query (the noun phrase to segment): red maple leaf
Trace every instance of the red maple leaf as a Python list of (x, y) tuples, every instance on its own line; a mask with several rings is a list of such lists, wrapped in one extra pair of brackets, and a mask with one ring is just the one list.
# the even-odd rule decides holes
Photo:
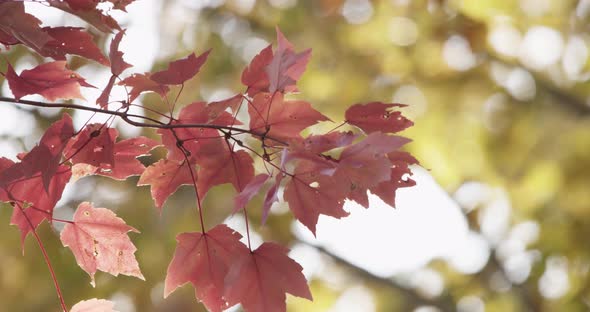
[(346, 122), (362, 129), (365, 133), (369, 134), (374, 132), (395, 133), (405, 129), (413, 125), (413, 122), (403, 116), (400, 111), (391, 111), (390, 109), (394, 107), (404, 107), (407, 105), (392, 103), (372, 102), (365, 104), (356, 104), (348, 108), (345, 113)]
[(253, 58), (249, 66), (243, 71), (241, 80), (244, 85), (248, 86), (248, 94), (253, 95), (259, 92), (267, 92), (274, 93), (275, 91), (284, 92), (293, 92), (297, 91), (296, 82), (302, 75), (311, 56), (311, 48), (300, 53), (295, 53), (293, 46), (284, 36), (278, 28), (276, 28), (278, 46), (274, 54), (270, 45)]
[(89, 87), (94, 87), (84, 81), (85, 80), (76, 73), (67, 69), (65, 60), (42, 64), (32, 69), (22, 71), (21, 75), (17, 75), (12, 66), (9, 64), (5, 75), (11, 90), (16, 98), (19, 99), (24, 96), (32, 94), (37, 94), (41, 95), (50, 101), (54, 101), (60, 98), (65, 99), (83, 98), (80, 92), (80, 86)]
[(52, 37), (47, 32), (40, 28), (41, 21), (34, 16), (25, 12), (23, 2), (2, 2), (0, 5), (0, 29), (4, 34), (3, 43), (15, 44), (20, 42), (28, 46), (36, 51), (41, 51), (47, 42), (51, 41)]
[(118, 50), (119, 45), (125, 32), (124, 30), (117, 33), (111, 42), (110, 47), (109, 57), (111, 62), (111, 72), (112, 74), (107, 85), (97, 100), (97, 104), (103, 108), (107, 106), (108, 102), (108, 98), (114, 85), (116, 79), (123, 71), (132, 66), (123, 60), (123, 53)]
[(21, 162), (17, 163), (0, 173), (0, 187), (4, 186), (13, 181), (19, 179), (29, 178), (36, 174), (41, 175), (44, 187), (47, 190), (51, 179), (56, 173), (61, 161), (62, 156), (62, 152), (69, 140), (73, 137), (74, 131), (71, 117), (67, 114), (63, 114), (62, 119), (52, 124), (46, 131), (42, 137), (38, 145), (34, 147), (31, 151), (22, 157)]
[(418, 161), (407, 152), (397, 151), (388, 154), (388, 157), (391, 162), (392, 166), (389, 180), (381, 182), (375, 186), (371, 187), (369, 190), (374, 194), (378, 196), (386, 203), (392, 207), (395, 207), (395, 196), (398, 188), (410, 187), (416, 185), (415, 181), (409, 178), (412, 173), (408, 166), (412, 164), (418, 164)]
[[(10, 223), (17, 226), (21, 232), (21, 240), (24, 248), (24, 240), (28, 234), (36, 228), (45, 218), (51, 222), (53, 214), (54, 207), (61, 197), (64, 189), (69, 180), (71, 175), (71, 171), (69, 167), (62, 165), (57, 168), (56, 172), (51, 178), (47, 186), (45, 187), (41, 174), (37, 174), (31, 177), (14, 180), (1, 187), (0, 194), (0, 201), (11, 202), (14, 208)], [(5, 158), (0, 158), (0, 172), (1, 172), (15, 163)]]
[(313, 300), (305, 278), (302, 273), (302, 267), (296, 262), (288, 257), (288, 249), (280, 245), (272, 243), (264, 243), (254, 251), (241, 253), (239, 258), (234, 260), (235, 261), (225, 279), (225, 287), (224, 296), (230, 306), (240, 302), (246, 311), (251, 312), (286, 311), (285, 294), (289, 293), (296, 296)]
[(304, 101), (292, 100), (284, 100), (283, 94), (278, 92), (273, 94), (265, 93), (259, 93), (254, 96), (251, 103), (248, 107), (248, 112), (250, 116), (250, 130), (257, 134), (266, 135), (272, 138), (283, 139), (295, 138), (300, 137), (299, 133), (306, 128), (319, 122), (329, 120), (328, 118), (316, 110), (312, 108), (310, 103)]
[(160, 145), (160, 143), (146, 137), (140, 136), (133, 138), (120, 141), (115, 144), (113, 149), (114, 155), (114, 160), (112, 165), (103, 163), (98, 167), (88, 164), (81, 163), (75, 164), (72, 168), (73, 174), (75, 178), (93, 174), (105, 176), (118, 180), (123, 180), (134, 175), (141, 175), (146, 168), (137, 158), (141, 156), (149, 155), (149, 151)]
[(69, 6), (67, 2), (59, 0), (47, 0), (46, 2), (51, 6), (59, 9), (63, 11), (79, 17), (80, 18), (96, 28), (101, 31), (107, 33), (113, 32), (115, 30), (122, 30), (117, 22), (117, 21), (107, 14), (97, 8), (93, 8), (82, 10), (75, 10)]
[(129, 94), (129, 102), (133, 102), (141, 93), (148, 91), (155, 92), (164, 97), (169, 90), (169, 86), (162, 85), (152, 80), (149, 73), (142, 74), (134, 74), (126, 78), (117, 84), (127, 86), (132, 88)]
[(84, 300), (77, 303), (71, 308), (70, 312), (119, 312), (114, 309), (114, 303), (111, 301), (103, 299), (99, 299), (93, 298), (94, 299)]
[(388, 157), (388, 154), (395, 151), (411, 140), (402, 137), (386, 135), (380, 132), (374, 132), (361, 141), (353, 145), (346, 147), (341, 153), (337, 168), (333, 176), (334, 180), (338, 182), (338, 186), (343, 188), (347, 198), (354, 200), (363, 206), (368, 207), (368, 201), (367, 190), (377, 185), (381, 182), (390, 180), (391, 176), (391, 162)]
[(245, 253), (249, 253), (245, 245), (240, 242), (241, 235), (223, 224), (221, 224), (205, 233), (182, 233), (177, 236), (178, 244), (173, 258), (168, 268), (165, 283), (164, 294), (165, 298), (172, 293), (178, 287), (188, 282), (192, 283), (195, 289), (195, 296), (211, 311), (221, 311), (229, 307), (223, 296), (224, 292), (224, 280), (236, 258)]
[(189, 165), (184, 161), (176, 161), (167, 159), (163, 159), (151, 165), (145, 169), (140, 178), (137, 185), (151, 185), (151, 194), (156, 206), (160, 211), (167, 198), (172, 194), (182, 185), (186, 185), (193, 184), (193, 179), (190, 173)]
[(288, 204), (295, 217), (315, 235), (316, 226), (320, 213), (337, 218), (347, 217), (349, 213), (343, 210), (344, 201), (346, 194), (340, 181), (336, 180), (332, 177), (326, 175), (320, 174), (322, 168), (313, 162), (305, 161), (300, 161), (296, 168), (292, 178), (286, 183), (284, 194), (284, 199)]
[(65, 247), (69, 247), (73, 253), (79, 266), (90, 275), (94, 287), (94, 276), (97, 270), (109, 273), (115, 276), (122, 274), (144, 279), (134, 254), (137, 249), (130, 240), (127, 233), (131, 231), (138, 232), (134, 227), (129, 226), (111, 210), (104, 208), (93, 208), (89, 202), (83, 202), (77, 208), (72, 222), (66, 224), (60, 235), (60, 239)]
[(80, 133), (70, 141), (64, 152), (65, 157), (71, 160), (73, 164), (82, 163), (89, 164), (96, 167), (99, 167), (103, 164), (107, 164), (113, 167), (114, 161), (114, 150), (115, 140), (118, 133), (115, 128), (109, 128), (102, 124), (89, 124)]
[(260, 189), (270, 176), (267, 174), (259, 174), (252, 179), (234, 199), (235, 206), (233, 212), (234, 213), (244, 208), (249, 201), (258, 193)]
[(174, 61), (169, 63), (168, 69), (153, 73), (150, 78), (157, 83), (165, 85), (176, 85), (183, 84), (187, 80), (195, 76), (199, 71), (201, 67), (205, 62), (211, 50), (207, 50), (198, 57), (193, 53), (182, 59)]
[(238, 192), (242, 191), (254, 176), (253, 158), (248, 153), (242, 150), (235, 152), (230, 150), (226, 146), (218, 153), (209, 153), (212, 151), (216, 151), (217, 149), (208, 150), (206, 155), (203, 150), (196, 162), (200, 166), (199, 171), (199, 176), (197, 183), (200, 197), (203, 198), (211, 187), (226, 183), (231, 183)]
[(84, 28), (70, 27), (44, 27), (42, 29), (54, 39), (49, 41), (39, 50), (37, 52), (46, 57), (50, 57), (56, 60), (66, 60), (66, 54), (73, 54), (94, 60), (99, 63), (106, 66), (110, 66), (109, 60), (105, 57), (93, 41), (93, 37), (82, 29)]

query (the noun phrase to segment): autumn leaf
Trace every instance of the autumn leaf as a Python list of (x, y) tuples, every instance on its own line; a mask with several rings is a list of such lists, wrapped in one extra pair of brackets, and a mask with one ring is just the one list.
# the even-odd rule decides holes
[(157, 208), (161, 211), (162, 206), (169, 196), (175, 192), (181, 185), (188, 185), (194, 183), (188, 165), (185, 161), (176, 161), (167, 159), (163, 159), (147, 167), (141, 176), (138, 182), (137, 186), (146, 185), (151, 185), (151, 194)]
[(416, 182), (409, 177), (412, 173), (408, 166), (414, 164), (418, 164), (418, 161), (407, 152), (396, 151), (388, 154), (388, 157), (391, 162), (392, 166), (389, 180), (381, 182), (375, 186), (374, 186), (369, 189), (371, 192), (379, 197), (386, 203), (392, 207), (395, 207), (395, 201), (397, 189), (416, 185)]
[(4, 42), (8, 41), (12, 44), (20, 42), (28, 46), (36, 51), (41, 51), (47, 42), (51, 41), (53, 39), (47, 32), (40, 28), (41, 21), (34, 16), (25, 12), (23, 2), (4, 2), (0, 3), (0, 29), (4, 34)]
[(137, 158), (141, 156), (149, 155), (149, 151), (160, 145), (160, 143), (146, 137), (141, 136), (116, 142), (113, 149), (113, 164), (101, 163), (98, 167), (90, 164), (80, 163), (75, 164), (72, 168), (74, 178), (77, 178), (92, 174), (106, 176), (118, 180), (123, 180), (134, 175), (140, 175), (144, 172), (145, 167)]
[(114, 163), (114, 148), (117, 132), (114, 128), (110, 128), (102, 124), (92, 124), (88, 125), (70, 141), (64, 152), (65, 157), (71, 160), (73, 164), (82, 163), (89, 164), (98, 167), (102, 164), (107, 164), (112, 166)]
[(108, 104), (108, 98), (114, 85), (116, 79), (123, 71), (132, 66), (123, 60), (123, 54), (118, 48), (124, 34), (126, 33), (124, 29), (116, 34), (111, 42), (110, 47), (109, 57), (111, 62), (111, 72), (112, 74), (110, 79), (106, 86), (97, 100), (97, 104), (104, 109)]
[(72, 54), (81, 56), (95, 61), (105, 66), (110, 66), (110, 62), (102, 53), (93, 40), (92, 36), (81, 28), (75, 27), (45, 27), (42, 29), (54, 39), (49, 41), (39, 50), (37, 52), (46, 57), (50, 57), (56, 60), (66, 60), (66, 54)]
[[(0, 200), (6, 202), (11, 202), (13, 206), (13, 212), (11, 217), (10, 224), (17, 226), (21, 232), (21, 240), (24, 249), (24, 241), (27, 235), (36, 228), (42, 221), (47, 219), (51, 222), (55, 206), (61, 197), (64, 189), (69, 180), (72, 172), (68, 166), (60, 165), (52, 176), (47, 186), (45, 187), (41, 174), (37, 174), (32, 177), (19, 179), (5, 185), (0, 192)], [(13, 165), (13, 162), (5, 158), (0, 158), (0, 172)]]
[(348, 108), (345, 113), (345, 116), (347, 123), (358, 127), (368, 134), (375, 132), (391, 133), (395, 133), (405, 129), (413, 125), (413, 122), (403, 116), (400, 111), (391, 111), (391, 108), (396, 107), (404, 107), (407, 105), (399, 104), (388, 104), (380, 102), (373, 102), (365, 104), (356, 104)]
[(39, 143), (32, 150), (22, 157), (21, 162), (15, 164), (0, 173), (0, 187), (5, 186), (13, 181), (32, 177), (36, 174), (41, 174), (44, 188), (47, 190), (51, 179), (55, 174), (60, 165), (63, 151), (69, 141), (74, 136), (74, 131), (71, 117), (68, 114), (64, 113), (61, 119), (52, 124), (44, 133)]
[(225, 287), (224, 296), (230, 306), (241, 303), (246, 312), (286, 311), (285, 294), (289, 293), (295, 296), (313, 300), (305, 278), (302, 273), (302, 267), (296, 262), (288, 257), (288, 249), (277, 244), (267, 242), (252, 252), (241, 253), (239, 258), (235, 260), (225, 279)]
[(115, 304), (111, 301), (103, 299), (98, 299), (94, 298), (87, 300), (81, 301), (75, 304), (70, 310), (70, 312), (119, 312), (113, 309)]
[(235, 152), (226, 148), (222, 152), (216, 155), (211, 154), (199, 157), (196, 163), (200, 166), (199, 173), (199, 177), (197, 183), (200, 197), (203, 198), (211, 187), (226, 183), (231, 183), (238, 192), (242, 191), (254, 176), (253, 158), (248, 153), (242, 150)]
[(187, 80), (195, 76), (199, 71), (201, 67), (205, 62), (211, 50), (209, 50), (197, 57), (193, 53), (182, 59), (171, 62), (166, 70), (160, 71), (152, 74), (150, 78), (157, 83), (165, 85), (176, 85), (183, 84)]
[(299, 133), (306, 128), (319, 122), (329, 120), (328, 118), (311, 107), (310, 103), (304, 101), (292, 100), (284, 100), (283, 93), (276, 93), (272, 94), (266, 93), (259, 93), (254, 96), (251, 105), (248, 106), (248, 112), (250, 116), (250, 130), (258, 134), (264, 134), (272, 138), (284, 139), (300, 137)]
[(259, 174), (252, 179), (234, 199), (235, 206), (233, 212), (234, 213), (244, 208), (249, 201), (258, 193), (260, 189), (270, 176), (267, 174)]
[(163, 98), (169, 90), (169, 86), (162, 85), (156, 82), (151, 79), (149, 73), (143, 74), (134, 74), (126, 78), (118, 83), (118, 85), (123, 85), (129, 87), (131, 87), (131, 91), (129, 93), (129, 102), (133, 102), (141, 93), (148, 91), (154, 92), (158, 93)]
[(144, 279), (134, 254), (137, 249), (130, 240), (127, 233), (131, 231), (138, 232), (134, 227), (129, 226), (111, 210), (104, 208), (93, 208), (89, 202), (83, 202), (77, 207), (72, 223), (67, 223), (61, 233), (60, 238), (64, 247), (69, 247), (72, 251), (79, 266), (91, 276), (91, 285), (95, 285), (94, 276), (97, 270), (109, 273), (115, 276), (122, 274)]
[(347, 217), (349, 213), (343, 210), (345, 195), (343, 185), (332, 177), (320, 174), (321, 168), (312, 162), (307, 161), (303, 161), (298, 164), (292, 177), (286, 184), (283, 196), (294, 216), (315, 235), (316, 226), (320, 213), (337, 218)]
[(229, 307), (223, 296), (224, 292), (224, 279), (237, 258), (243, 254), (249, 254), (248, 248), (240, 242), (241, 235), (224, 224), (220, 224), (205, 233), (182, 233), (177, 236), (178, 244), (172, 260), (168, 268), (165, 282), (164, 297), (168, 296), (178, 287), (188, 282), (192, 283), (195, 289), (195, 296), (211, 311), (221, 311)]
[(115, 30), (122, 30), (116, 20), (109, 15), (97, 8), (92, 8), (81, 10), (75, 10), (69, 6), (67, 2), (59, 0), (47, 0), (46, 2), (51, 6), (76, 16), (85, 21), (99, 30), (103, 32), (108, 33), (112, 32)]
[(302, 75), (311, 56), (311, 48), (299, 53), (295, 53), (293, 46), (284, 36), (278, 28), (276, 28), (278, 45), (276, 51), (273, 53), (271, 44), (253, 58), (250, 64), (243, 72), (241, 78), (242, 83), (248, 87), (248, 94), (253, 96), (259, 92), (268, 92), (272, 93), (276, 92), (297, 92), (296, 83)]
[(8, 64), (6, 76), (9, 86), (15, 97), (19, 99), (27, 95), (34, 94), (38, 94), (50, 101), (54, 101), (58, 99), (73, 99), (75, 98), (84, 99), (80, 93), (80, 86), (89, 87), (94, 87), (84, 81), (85, 80), (73, 71), (66, 69), (66, 61), (57, 61), (43, 64), (29, 70), (23, 70), (21, 74), (17, 75), (12, 66)]

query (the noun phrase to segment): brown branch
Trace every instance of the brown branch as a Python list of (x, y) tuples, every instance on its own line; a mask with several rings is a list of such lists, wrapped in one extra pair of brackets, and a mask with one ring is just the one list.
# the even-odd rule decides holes
[[(138, 127), (165, 129), (194, 128), (208, 128), (240, 133), (245, 133), (264, 139), (269, 139), (283, 145), (289, 145), (283, 141), (264, 134), (260, 134), (248, 129), (237, 128), (232, 126), (227, 126), (207, 124), (176, 124), (164, 123), (156, 119), (145, 116), (130, 114), (126, 111), (117, 111), (86, 106), (74, 104), (60, 103), (50, 103), (37, 101), (23, 100), (19, 100), (12, 98), (4, 97), (0, 97), (0, 102), (4, 102), (27, 105), (38, 107), (59, 108), (63, 108), (87, 111), (120, 117), (124, 121), (129, 124)], [(148, 123), (136, 121), (129, 118), (138, 118), (153, 122), (154, 123)]]

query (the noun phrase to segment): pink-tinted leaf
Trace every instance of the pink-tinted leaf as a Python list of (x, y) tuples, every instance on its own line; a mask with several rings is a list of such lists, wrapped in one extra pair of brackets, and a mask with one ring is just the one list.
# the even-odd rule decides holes
[(152, 74), (150, 78), (157, 83), (167, 85), (176, 85), (183, 84), (187, 80), (195, 76), (199, 71), (201, 67), (205, 62), (211, 50), (209, 50), (197, 57), (193, 53), (182, 59), (171, 62), (166, 70), (160, 71)]
[(302, 267), (296, 262), (288, 257), (288, 248), (272, 243), (265, 243), (251, 253), (242, 253), (236, 263), (231, 268), (225, 279), (225, 287), (224, 296), (230, 305), (241, 303), (244, 309), (249, 312), (286, 311), (286, 293), (311, 300), (313, 299), (305, 278), (302, 273)]
[(342, 209), (346, 195), (343, 191), (343, 187), (332, 177), (320, 174), (320, 170), (314, 163), (305, 161), (299, 163), (295, 170), (294, 175), (286, 184), (284, 194), (284, 199), (288, 204), (295, 217), (315, 235), (316, 225), (320, 214), (331, 216), (337, 218), (342, 218), (349, 214)]
[(131, 176), (137, 175), (141, 175), (146, 168), (137, 158), (141, 156), (149, 155), (149, 151), (161, 144), (144, 136), (137, 137), (117, 142), (114, 146), (114, 161), (113, 165), (103, 163), (98, 167), (82, 163), (77, 164), (72, 167), (73, 174), (75, 178), (93, 174), (105, 176), (118, 180), (123, 180)]
[(242, 191), (254, 176), (253, 158), (247, 152), (240, 150), (236, 152), (230, 151), (226, 148), (221, 154), (205, 154), (201, 153), (201, 157), (198, 158), (197, 163), (200, 167), (199, 172), (199, 177), (197, 184), (200, 196), (203, 198), (211, 187), (226, 183), (231, 183), (238, 192)]
[(0, 173), (0, 188), (15, 180), (29, 178), (40, 174), (45, 188), (47, 191), (50, 181), (57, 171), (62, 157), (62, 152), (69, 140), (73, 137), (74, 131), (71, 117), (67, 114), (63, 114), (62, 119), (52, 124), (46, 131), (42, 137), (38, 145), (33, 148), (30, 152), (23, 156), (21, 161)]
[(76, 304), (71, 308), (70, 312), (119, 312), (113, 309), (115, 304), (111, 301), (103, 299), (98, 299), (94, 298), (87, 300), (81, 301)]
[(407, 106), (402, 104), (392, 104), (377, 102), (373, 102), (365, 104), (355, 104), (346, 110), (345, 117), (347, 122), (360, 128), (368, 134), (375, 132), (395, 133), (405, 129), (413, 125), (413, 122), (403, 116), (400, 111), (391, 111), (391, 108), (396, 107), (402, 107)]
[(94, 8), (83, 10), (75, 10), (70, 7), (67, 2), (59, 0), (47, 0), (46, 2), (51, 6), (71, 14), (77, 16), (88, 23), (95, 27), (102, 32), (109, 33), (115, 30), (122, 30), (116, 20), (102, 11), (96, 8)]
[[(221, 125), (237, 125), (241, 124), (238, 120), (234, 120), (233, 116), (225, 113), (228, 107), (234, 114), (238, 111), (243, 99), (242, 94), (238, 94), (230, 98), (220, 101), (212, 102), (207, 104), (207, 109), (209, 117), (208, 122), (209, 123)], [(219, 120), (223, 116), (229, 116), (231, 120), (229, 122), (225, 120)]]
[[(24, 240), (28, 234), (36, 228), (45, 219), (52, 220), (53, 210), (56, 204), (61, 197), (64, 189), (70, 178), (71, 174), (70, 168), (62, 165), (58, 167), (56, 172), (51, 178), (46, 188), (44, 185), (43, 180), (40, 174), (28, 178), (24, 178), (13, 181), (3, 186), (0, 192), (0, 201), (11, 202), (14, 208), (10, 223), (17, 226), (21, 232), (21, 241), (24, 245)], [(2, 157), (2, 162), (0, 162), (0, 170), (8, 168), (15, 163)]]
[(65, 61), (57, 61), (46, 63), (29, 70), (23, 70), (21, 75), (17, 75), (12, 66), (8, 64), (6, 76), (10, 88), (16, 98), (19, 99), (27, 95), (34, 94), (38, 94), (50, 101), (54, 101), (58, 99), (72, 99), (77, 98), (84, 99), (80, 93), (80, 86), (91, 87), (85, 80), (76, 73), (67, 69)]
[(300, 53), (295, 54), (292, 44), (288, 41), (277, 27), (276, 29), (278, 46), (272, 60), (266, 68), (270, 83), (268, 91), (272, 93), (276, 91), (285, 92), (290, 92), (297, 91), (296, 82), (302, 75), (311, 56), (311, 49), (308, 49)]
[(253, 58), (249, 66), (245, 68), (241, 76), (241, 80), (244, 85), (248, 86), (248, 94), (253, 95), (259, 92), (268, 90), (269, 82), (268, 74), (266, 72), (266, 68), (272, 60), (273, 56), (272, 45), (269, 45)]
[(46, 27), (42, 29), (47, 32), (53, 39), (49, 41), (43, 46), (41, 50), (37, 50), (41, 55), (59, 60), (66, 60), (66, 54), (73, 54), (94, 60), (99, 63), (106, 66), (110, 66), (109, 60), (104, 56), (100, 50), (95, 44), (91, 35), (86, 32), (83, 28), (71, 27)]
[(91, 203), (83, 202), (78, 207), (74, 215), (72, 223), (66, 224), (60, 235), (60, 239), (65, 247), (69, 247), (73, 253), (79, 266), (91, 276), (91, 285), (94, 285), (94, 276), (97, 270), (109, 273), (115, 276), (122, 274), (144, 279), (134, 254), (137, 249), (126, 234), (131, 231), (138, 232), (134, 227), (129, 226), (111, 210), (104, 208), (93, 208)]
[(137, 185), (151, 185), (151, 194), (156, 206), (160, 211), (166, 199), (178, 189), (182, 185), (194, 184), (190, 173), (189, 164), (184, 161), (177, 161), (165, 159), (157, 162), (146, 168), (139, 180)]
[(125, 32), (124, 29), (116, 34), (111, 42), (110, 47), (109, 57), (111, 62), (111, 71), (112, 75), (108, 83), (101, 94), (97, 100), (97, 104), (104, 109), (108, 104), (108, 99), (117, 77), (127, 68), (132, 66), (123, 60), (123, 53), (118, 50), (119, 45)]
[(76, 11), (81, 10), (90, 10), (96, 8), (97, 4), (102, 1), (98, 0), (65, 0), (65, 1), (69, 6), (72, 9)]
[(270, 176), (266, 174), (259, 174), (252, 179), (244, 188), (234, 199), (235, 209), (234, 207), (233, 214), (240, 210), (244, 208), (249, 201), (258, 193), (260, 189)]
[(96, 167), (100, 167), (103, 164), (107, 164), (113, 167), (114, 161), (114, 148), (116, 136), (118, 135), (116, 129), (107, 127), (102, 124), (90, 124), (85, 127), (77, 136), (70, 141), (63, 154), (75, 164), (80, 163), (89, 164)]
[(23, 2), (14, 2), (0, 2), (0, 30), (5, 34), (4, 38), (13, 44), (15, 41), (22, 43), (37, 51), (41, 51), (45, 44), (53, 39), (47, 32), (40, 28), (41, 22), (34, 16), (25, 12)]
[(310, 103), (303, 101), (294, 101), (284, 100), (282, 93), (275, 93), (274, 95), (267, 93), (259, 93), (254, 96), (251, 106), (249, 105), (248, 110), (250, 117), (250, 129), (254, 132), (260, 134), (265, 134), (270, 137), (281, 139), (289, 139), (295, 137), (300, 137), (299, 133), (306, 128), (319, 122), (329, 120), (327, 117), (311, 107)]
[(371, 134), (361, 141), (344, 149), (341, 154), (337, 168), (333, 176), (340, 186), (344, 188), (347, 198), (354, 200), (363, 206), (368, 208), (368, 203), (367, 190), (379, 184), (378, 183), (390, 180), (391, 162), (388, 157), (388, 154), (395, 151), (411, 140), (402, 137), (386, 135), (380, 132), (376, 132)]
[(409, 177), (412, 173), (408, 166), (412, 164), (418, 164), (418, 161), (407, 152), (396, 151), (388, 154), (388, 158), (391, 160), (392, 166), (389, 180), (381, 182), (375, 186), (371, 187), (369, 190), (374, 194), (378, 196), (386, 203), (392, 207), (395, 207), (395, 197), (397, 189), (416, 185), (416, 182)]
[(164, 297), (168, 296), (178, 287), (188, 282), (192, 283), (195, 289), (195, 296), (211, 311), (221, 311), (230, 307), (223, 297), (224, 289), (224, 280), (229, 270), (237, 258), (244, 254), (249, 254), (248, 250), (240, 241), (241, 235), (225, 225), (221, 224), (205, 233), (183, 233), (177, 236), (178, 244), (173, 258), (168, 268), (165, 282)]
[(156, 92), (162, 97), (169, 91), (169, 87), (160, 84), (154, 81), (150, 78), (149, 74), (134, 74), (126, 78), (117, 84), (127, 86), (132, 88), (129, 94), (129, 102), (133, 102), (140, 94), (147, 91)]

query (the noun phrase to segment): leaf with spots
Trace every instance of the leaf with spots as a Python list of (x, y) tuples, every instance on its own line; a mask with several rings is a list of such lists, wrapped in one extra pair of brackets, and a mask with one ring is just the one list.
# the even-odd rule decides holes
[(394, 133), (401, 131), (413, 125), (413, 122), (403, 116), (400, 111), (392, 111), (391, 109), (395, 107), (404, 107), (407, 105), (392, 103), (372, 102), (365, 104), (356, 104), (348, 108), (345, 113), (346, 121), (350, 124), (358, 127), (368, 134), (375, 132)]
[(59, 237), (64, 247), (69, 247), (73, 253), (79, 266), (91, 276), (91, 285), (95, 286), (94, 277), (97, 270), (109, 273), (115, 276), (122, 274), (144, 279), (134, 254), (137, 249), (128, 236), (128, 231), (139, 232), (130, 226), (110, 210), (105, 208), (93, 208), (91, 203), (83, 202), (78, 207), (71, 223), (66, 224)]
[(174, 161), (176, 160), (163, 159), (151, 165), (145, 169), (140, 178), (137, 185), (151, 185), (151, 194), (156, 206), (160, 211), (167, 198), (171, 195), (182, 185), (189, 185), (194, 183), (193, 179), (191, 175), (188, 163), (184, 161)]

